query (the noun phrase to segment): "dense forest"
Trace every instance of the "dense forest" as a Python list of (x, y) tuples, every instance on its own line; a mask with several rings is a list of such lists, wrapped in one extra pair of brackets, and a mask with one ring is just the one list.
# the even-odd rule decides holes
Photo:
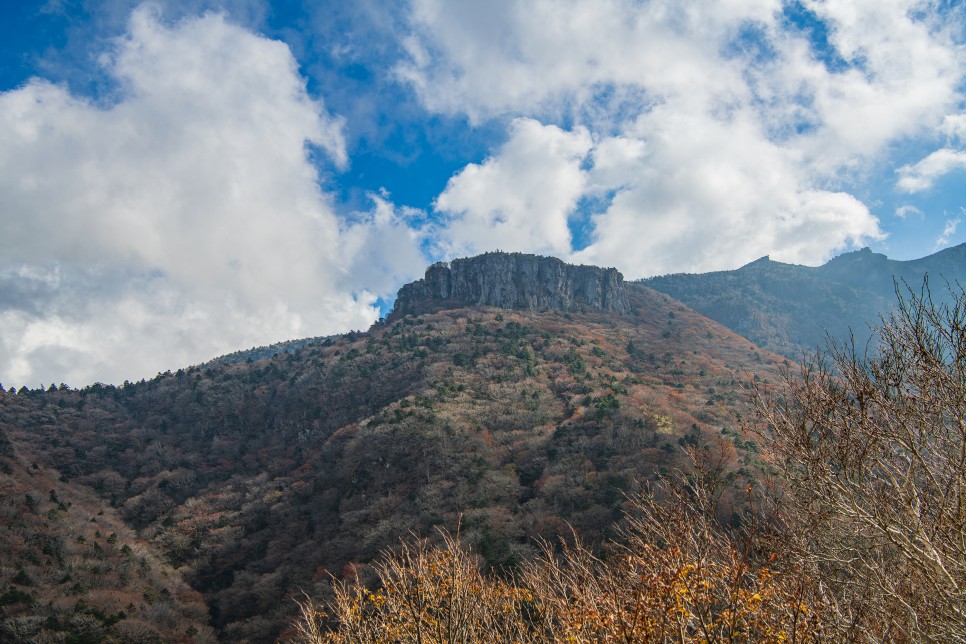
[(416, 542), (384, 555), (372, 568), (372, 579), (352, 579), (337, 585), (335, 597), (321, 605), (305, 599), (296, 637), (301, 642), (485, 641), (544, 642), (958, 642), (966, 640), (966, 561), (966, 457), (966, 291), (956, 286), (938, 304), (929, 292), (900, 294), (895, 313), (877, 328), (874, 354), (858, 353), (854, 344), (837, 346), (785, 375), (777, 386), (756, 386), (756, 418), (750, 422), (774, 471), (747, 482), (745, 502), (723, 515), (720, 495), (728, 487), (730, 470), (706, 445), (686, 449), (692, 463), (636, 496), (618, 538), (593, 546), (585, 539), (556, 550), (549, 544), (510, 577), (487, 574), (460, 539), (446, 535), (442, 547)]
[[(577, 533), (595, 543), (613, 537), (631, 498), (659, 476), (681, 467), (684, 446), (713, 445), (737, 478), (752, 477), (762, 466), (754, 441), (740, 430), (742, 416), (751, 412), (748, 392), (755, 382), (776, 381), (783, 360), (756, 347), (667, 297), (644, 288), (634, 288), (630, 314), (460, 309), (404, 317), (365, 332), (314, 341), (270, 358), (219, 361), (119, 387), (95, 385), (79, 390), (61, 387), (0, 393), (0, 427), (10, 439), (14, 486), (2, 498), (8, 512), (22, 514), (25, 487), (41, 474), (84, 496), (90, 514), (114, 517), (204, 598), (217, 635), (232, 641), (267, 641), (282, 634), (297, 609), (293, 596), (325, 597), (332, 577), (342, 578), (410, 533), (431, 536), (437, 526), (456, 531), (490, 569), (513, 570), (539, 552), (538, 539), (556, 543)], [(5, 618), (55, 632), (66, 623), (38, 597), (15, 594), (3, 609)], [(0, 588), (20, 592), (16, 575), (63, 574), (69, 564), (21, 555), (2, 564)], [(121, 567), (111, 564), (102, 575), (79, 585), (73, 605), (96, 606), (105, 616), (118, 614), (100, 597), (116, 586)], [(723, 498), (722, 513), (730, 513), (741, 485), (734, 483)], [(171, 594), (155, 598), (174, 613), (187, 614)], [(103, 619), (103, 634), (115, 633), (120, 622)], [(185, 625), (182, 637), (198, 639), (198, 627)], [(29, 541), (31, 528), (19, 528)]]
[(966, 295), (955, 289), (933, 302), (928, 292), (909, 291), (877, 333), (875, 352), (842, 344), (800, 366), (756, 346), (670, 297), (640, 285), (627, 285), (628, 312), (439, 307), (377, 323), (369, 330), (248, 352), (124, 385), (0, 390), (0, 633), (5, 640), (78, 642), (477, 641), (484, 636), (522, 641), (951, 641), (963, 638), (964, 450), (966, 443)]

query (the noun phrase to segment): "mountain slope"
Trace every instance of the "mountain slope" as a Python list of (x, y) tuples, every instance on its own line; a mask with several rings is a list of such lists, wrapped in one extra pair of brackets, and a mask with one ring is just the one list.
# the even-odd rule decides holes
[(877, 324), (896, 302), (896, 283), (903, 290), (906, 284), (918, 292), (928, 274), (933, 294), (937, 299), (945, 296), (945, 281), (966, 283), (966, 243), (920, 259), (909, 261), (896, 261), (866, 249), (844, 254), (819, 267), (808, 267), (775, 262), (765, 257), (736, 270), (699, 274), (674, 274), (642, 280), (642, 284), (678, 299), (695, 310), (717, 321), (758, 345), (796, 360), (825, 344), (828, 336), (839, 342), (847, 341), (851, 332), (862, 347), (870, 337), (870, 325)]
[(735, 430), (737, 415), (748, 412), (744, 389), (754, 378), (775, 379), (781, 360), (652, 289), (636, 286), (626, 289), (627, 313), (588, 309), (586, 301), (570, 310), (518, 310), (458, 305), (416, 315), (401, 315), (372, 329), (304, 346), (268, 359), (211, 364), (128, 385), (1, 395), (0, 425), (17, 449), (60, 473), (67, 484), (97, 493), (204, 597), (219, 635), (234, 641), (265, 641), (279, 634), (295, 606), (287, 599), (301, 590), (323, 595), (329, 574), (347, 574), (411, 532), (430, 536), (434, 526), (460, 527), (463, 538), (492, 565), (510, 567), (533, 551), (534, 538), (569, 536), (570, 525), (592, 539), (612, 530), (626, 499), (662, 471), (680, 465), (682, 445), (704, 445), (719, 452), (736, 474), (759, 467), (754, 445)]
[[(90, 490), (61, 480), (56, 472), (43, 465), (43, 454), (16, 450), (0, 427), (0, 617), (0, 641), (67, 641), (84, 642), (215, 641), (213, 631), (207, 626), (208, 612), (200, 595), (188, 587), (181, 577), (121, 520), (117, 512)], [(11, 401), (14, 408), (24, 408), (15, 401)]]

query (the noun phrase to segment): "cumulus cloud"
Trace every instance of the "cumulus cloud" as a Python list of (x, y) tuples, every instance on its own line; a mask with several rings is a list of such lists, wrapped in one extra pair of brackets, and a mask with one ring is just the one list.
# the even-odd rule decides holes
[(406, 278), (421, 268), (417, 241), (392, 208), (347, 225), (332, 210), (312, 158), (322, 154), (335, 169), (347, 165), (341, 118), (328, 114), (321, 100), (311, 97), (288, 47), (235, 26), (218, 13), (167, 25), (150, 6), (133, 12), (128, 31), (100, 61), (119, 88), (113, 104), (102, 106), (38, 78), (0, 96), (0, 214), (5, 232), (0, 238), (0, 373), (8, 385), (58, 380), (80, 385), (96, 380), (119, 381), (197, 362), (240, 347), (367, 326), (378, 314), (372, 303), (389, 288), (385, 281), (367, 283), (351, 273), (369, 239), (396, 250), (382, 257), (385, 271)]
[[(506, 125), (505, 140), (452, 175), (428, 215), (373, 194), (368, 211), (339, 216), (318, 166), (336, 173), (349, 167), (343, 120), (309, 93), (290, 49), (212, 14), (166, 22), (150, 7), (134, 11), (126, 33), (99, 61), (116, 92), (110, 104), (97, 103), (38, 78), (0, 97), (0, 373), (5, 385), (62, 379), (72, 384), (146, 376), (248, 345), (365, 326), (378, 315), (374, 304), (423, 269), (425, 254), (449, 257), (499, 248), (553, 254), (567, 259), (619, 266), (629, 278), (682, 270), (729, 269), (765, 254), (787, 261), (818, 264), (836, 251), (885, 237), (877, 216), (855, 196), (863, 178), (888, 166), (890, 151), (926, 135), (940, 150), (899, 170), (896, 190), (921, 193), (946, 173), (965, 167), (963, 10), (904, 0), (817, 1), (729, 0), (696, 4), (665, 0), (498, 0), (488, 3), (412, 0), (393, 77), (411, 88), (424, 108), (492, 130)], [(250, 7), (250, 24), (264, 24), (264, 4), (239, 0), (231, 6)], [(187, 0), (185, 13), (207, 1)]]
[(404, 206), (397, 206), (388, 199), (388, 195), (370, 195), (373, 207), (369, 212), (356, 213), (355, 221), (345, 227), (340, 241), (341, 255), (346, 257), (345, 273), (354, 283), (363, 284), (373, 294), (384, 298), (395, 293), (401, 281), (414, 277), (424, 269), (427, 261), (421, 249), (427, 238), (428, 228), (425, 222), (426, 214), (419, 210)]
[(923, 4), (906, 0), (860, 0), (848, 3), (810, 1), (802, 3), (827, 26), (829, 44), (833, 54), (843, 61), (844, 69), (830, 70), (802, 47), (801, 40), (787, 39), (784, 45), (786, 64), (775, 70), (782, 76), (771, 79), (773, 86), (779, 87), (783, 75), (785, 92), (791, 83), (799, 84), (809, 97), (810, 109), (817, 126), (814, 135), (806, 138), (808, 152), (816, 157), (847, 164), (877, 153), (889, 142), (899, 137), (925, 132), (937, 126), (958, 101), (957, 89), (963, 77), (963, 52), (956, 42), (962, 23), (961, 18), (949, 13), (944, 17)]
[(572, 246), (568, 218), (583, 190), (586, 177), (580, 165), (591, 146), (590, 135), (582, 127), (568, 133), (555, 126), (545, 126), (531, 119), (518, 119), (510, 125), (510, 138), (495, 155), (481, 164), (470, 164), (452, 178), (436, 201), (436, 209), (450, 217), (442, 226), (437, 241), (444, 256), (473, 255), (484, 250), (526, 251), (555, 254), (567, 254)]
[[(411, 83), (431, 109), (468, 114), (474, 120), (510, 111), (536, 114), (557, 112), (566, 103), (599, 101), (604, 93), (644, 84), (657, 95), (687, 91), (727, 95), (742, 88), (739, 68), (707, 67), (706, 61), (718, 58), (717, 43), (697, 32), (703, 26), (692, 24), (699, 17), (677, 2), (640, 3), (617, 0), (590, 3), (573, 0), (562, 2), (522, 2), (506, 0), (488, 4), (416, 0), (412, 13), (413, 34), (406, 42), (411, 58), (397, 67), (397, 75)], [(752, 3), (731, 2), (709, 5), (701, 17), (715, 23), (724, 19), (737, 22), (753, 13)]]
[[(824, 259), (832, 249), (882, 236), (876, 220), (864, 205), (845, 193), (812, 189), (800, 180), (794, 161), (784, 149), (755, 134), (753, 121), (737, 119), (728, 125), (692, 119), (659, 108), (647, 116), (647, 120), (674, 121), (642, 125), (643, 131), (662, 131), (664, 136), (639, 139), (640, 155), (627, 155), (622, 172), (615, 172), (613, 154), (607, 154), (608, 164), (598, 180), (598, 157), (590, 173), (599, 189), (610, 187), (617, 192), (607, 209), (595, 216), (594, 243), (576, 255), (579, 260), (599, 264), (617, 263), (629, 276), (641, 276), (677, 270), (700, 271), (730, 268), (768, 253), (783, 261), (811, 263)], [(624, 178), (620, 183), (610, 183), (617, 176)]]
[(932, 187), (936, 180), (947, 174), (959, 170), (966, 169), (966, 152), (956, 150), (948, 148), (943, 148), (932, 153), (915, 164), (903, 166), (898, 171), (900, 176), (897, 185), (900, 190), (909, 193), (925, 191)]
[[(435, 206), (452, 217), (442, 221), (438, 237), (445, 242), (444, 255), (462, 255), (495, 249), (549, 253), (574, 261), (607, 265), (617, 262), (629, 276), (656, 274), (672, 267), (689, 270), (709, 270), (732, 267), (736, 256), (749, 260), (768, 253), (783, 261), (808, 263), (826, 257), (833, 239), (835, 248), (883, 237), (877, 221), (863, 204), (846, 193), (806, 188), (796, 181), (794, 164), (785, 150), (746, 130), (756, 128), (753, 122), (736, 118), (726, 125), (717, 125), (657, 108), (645, 118), (672, 122), (639, 125), (641, 131), (663, 131), (663, 138), (608, 137), (594, 142), (583, 127), (570, 132), (526, 118), (513, 122), (509, 140), (481, 164), (468, 166), (452, 179)], [(581, 196), (605, 196), (603, 209), (594, 215), (591, 245), (578, 252), (572, 246), (568, 223)]]
[[(582, 194), (567, 193), (561, 203), (580, 203), (580, 198), (607, 195), (599, 212), (592, 213), (591, 245), (577, 253), (568, 247), (554, 252), (587, 261), (617, 265), (632, 277), (670, 271), (730, 268), (767, 253), (782, 260), (816, 264), (839, 250), (884, 238), (877, 217), (849, 191), (850, 182), (868, 173), (896, 141), (937, 130), (961, 100), (964, 59), (956, 40), (963, 16), (952, 11), (939, 18), (930, 8), (896, 0), (841, 3), (738, 0), (694, 6), (671, 1), (533, 2), (505, 0), (484, 10), (471, 3), (415, 0), (405, 60), (395, 73), (412, 87), (430, 110), (468, 116), (471, 121), (527, 117), (534, 124), (588, 133), (593, 144), (579, 168)], [(463, 194), (485, 193), (489, 202), (503, 201), (515, 186), (491, 181), (480, 169), (499, 166), (518, 153), (517, 135), (511, 128), (505, 146), (459, 175)], [(560, 223), (574, 210), (554, 215), (558, 225), (516, 238), (520, 249), (561, 248)], [(560, 169), (557, 153), (532, 154), (527, 161), (554, 176)], [(795, 8), (808, 17), (799, 21), (786, 12)], [(452, 238), (472, 238), (454, 226)], [(957, 120), (947, 121), (946, 129), (957, 132)]]

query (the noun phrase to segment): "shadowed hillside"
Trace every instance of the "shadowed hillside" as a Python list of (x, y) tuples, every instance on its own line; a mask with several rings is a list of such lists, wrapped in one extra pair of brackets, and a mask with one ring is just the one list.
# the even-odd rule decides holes
[(904, 283), (918, 292), (928, 274), (937, 294), (946, 294), (945, 281), (966, 283), (966, 243), (927, 257), (910, 261), (896, 261), (866, 249), (841, 255), (816, 268), (775, 262), (765, 257), (736, 270), (699, 274), (676, 274), (645, 279), (641, 283), (678, 299), (699, 312), (719, 322), (760, 346), (797, 360), (825, 343), (828, 335), (839, 342), (845, 342), (853, 332), (858, 345), (863, 348), (871, 335), (870, 328), (896, 304), (895, 283), (904, 289)]

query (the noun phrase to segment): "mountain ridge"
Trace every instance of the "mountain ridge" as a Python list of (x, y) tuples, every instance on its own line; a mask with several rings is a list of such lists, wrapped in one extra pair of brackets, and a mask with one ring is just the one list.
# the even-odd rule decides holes
[[(31, 463), (58, 482), (57, 494), (120, 520), (173, 577), (201, 593), (218, 637), (232, 641), (268, 641), (282, 634), (295, 608), (290, 598), (300, 589), (322, 598), (331, 576), (353, 577), (374, 557), (408, 534), (433, 535), (436, 527), (456, 529), (487, 565), (508, 570), (532, 554), (538, 539), (553, 544), (579, 533), (594, 543), (615, 533), (627, 500), (662, 474), (684, 466), (683, 448), (700, 447), (718, 453), (734, 487), (724, 493), (725, 508), (736, 508), (744, 485), (765, 467), (752, 436), (742, 434), (741, 419), (753, 413), (749, 389), (779, 381), (789, 362), (647, 283), (625, 283), (617, 269), (570, 267), (555, 259), (502, 253), (429, 267), (426, 277), (400, 289), (401, 303), (391, 316), (366, 331), (281, 344), (124, 385), (0, 392), (0, 454), (12, 464), (0, 473), (0, 507), (14, 517), (25, 503), (23, 480)], [(820, 270), (762, 259), (698, 284), (717, 297), (731, 288), (739, 320), (790, 324), (757, 305), (755, 297), (777, 304), (791, 291), (805, 307), (826, 297), (825, 308), (807, 319), (827, 322), (854, 308), (864, 287), (829, 280), (837, 272), (847, 277), (863, 266), (893, 268), (877, 254), (859, 250)], [(0, 562), (0, 589), (11, 603), (0, 606), (0, 626), (10, 619), (51, 637), (73, 627), (20, 590), (21, 571), (38, 584), (31, 597), (54, 594), (70, 571), (66, 561), (43, 558), (43, 544), (12, 548), (0, 541), (0, 551), (16, 552), (14, 561)], [(85, 606), (97, 608), (99, 633), (116, 633), (126, 624), (106, 590), (93, 575), (76, 586)], [(185, 631), (196, 600), (180, 605), (159, 592), (144, 598), (144, 614), (179, 613)], [(48, 540), (102, 539), (67, 527)], [(750, 296), (740, 290), (747, 275), (757, 278)], [(956, 266), (959, 254), (944, 254), (942, 266)], [(915, 263), (933, 272), (937, 263)], [(864, 269), (862, 279), (883, 272)]]
[[(290, 598), (300, 589), (324, 597), (330, 575), (348, 575), (410, 533), (432, 537), (437, 526), (455, 530), (491, 567), (510, 568), (533, 554), (537, 538), (556, 543), (576, 530), (595, 542), (614, 531), (627, 499), (660, 474), (683, 466), (683, 446), (712, 445), (735, 469), (760, 467), (752, 442), (738, 430), (737, 415), (751, 413), (745, 390), (754, 379), (777, 379), (782, 360), (658, 292), (639, 286), (627, 290), (628, 312), (461, 307), (401, 316), (373, 327), (270, 356), (181, 369), (144, 382), (0, 394), (0, 428), (21, 462), (32, 462), (125, 521), (145, 544), (203, 596), (218, 636), (231, 641), (271, 641), (283, 631), (295, 608)], [(0, 608), (0, 618), (26, 618), (41, 632), (49, 613), (44, 605), (18, 603)], [(20, 557), (0, 565), (0, 593), (14, 585), (19, 565), (37, 580), (35, 563)], [(24, 495), (7, 494), (0, 472), (0, 506), (15, 512)], [(88, 606), (104, 606), (98, 586), (81, 585)], [(166, 598), (152, 598), (145, 610), (169, 610)], [(66, 574), (55, 560), (50, 580)], [(102, 633), (121, 626), (101, 623)]]
[(637, 282), (669, 295), (763, 347), (796, 360), (831, 341), (839, 343), (855, 341), (861, 346), (871, 338), (871, 326), (888, 316), (896, 302), (896, 289), (902, 294), (907, 287), (919, 292), (928, 277), (933, 297), (938, 301), (946, 301), (949, 295), (943, 281), (966, 283), (966, 243), (913, 260), (893, 260), (867, 248), (842, 254), (817, 267), (811, 267), (777, 262), (765, 256), (734, 270), (698, 274), (678, 273), (643, 279)]

